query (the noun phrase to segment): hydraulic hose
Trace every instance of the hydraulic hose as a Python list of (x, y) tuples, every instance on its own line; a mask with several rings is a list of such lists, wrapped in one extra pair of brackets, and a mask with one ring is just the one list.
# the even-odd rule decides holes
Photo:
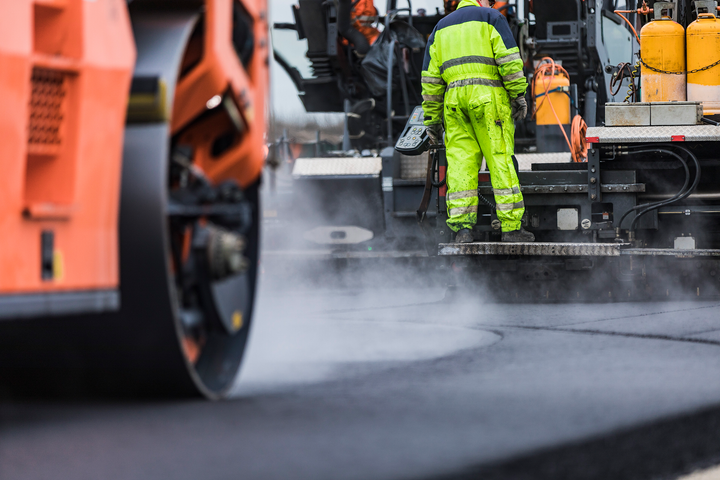
[[(673, 152), (662, 149), (655, 148), (653, 149), (639, 150), (632, 152), (636, 154), (643, 153), (665, 153), (673, 156), (681, 162), (685, 170), (685, 181), (683, 187), (674, 196), (666, 200), (676, 201), (688, 187), (690, 175), (689, 169), (685, 160), (681, 157)], [(624, 220), (630, 213), (638, 210), (651, 207), (656, 205), (660, 206), (661, 201), (657, 202), (650, 202), (645, 204), (637, 205), (626, 212), (621, 218), (618, 224), (618, 228), (621, 228)]]
[(480, 200), (488, 206), (493, 210), (495, 210), (497, 209), (496, 205), (486, 198), (484, 195), (480, 194), (478, 196)]
[(340, 34), (351, 43), (359, 54), (366, 55), (370, 48), (368, 41), (362, 33), (357, 30), (352, 26), (351, 19), (353, 4), (353, 0), (338, 0), (338, 17), (337, 21)]
[(632, 211), (639, 211), (631, 223), (630, 231), (634, 233), (638, 218), (652, 210), (671, 203), (681, 199), (683, 194), (687, 191), (688, 186), (690, 182), (690, 172), (686, 161), (682, 157), (675, 153), (667, 150), (659, 149), (654, 150), (640, 150), (633, 153), (665, 153), (671, 155), (681, 162), (685, 171), (685, 180), (681, 189), (672, 197), (662, 201), (649, 203), (636, 206), (625, 214), (621, 219), (620, 226), (626, 216)]
[[(676, 145), (664, 145), (666, 146), (675, 147), (684, 152), (692, 159), (696, 169), (695, 178), (692, 185), (685, 192), (680, 194), (678, 198), (671, 198), (661, 202), (657, 202), (657, 205), (650, 206), (639, 212), (633, 220), (630, 230), (634, 232), (638, 221), (641, 216), (653, 210), (686, 198), (695, 191), (700, 181), (701, 175), (701, 169), (698, 158), (687, 148)], [(679, 159), (683, 158), (678, 155), (674, 154), (674, 156)], [(689, 172), (686, 167), (686, 174), (689, 178)], [(687, 184), (687, 178), (685, 183)]]
[[(623, 222), (630, 213), (639, 210), (631, 224), (630, 231), (634, 233), (639, 218), (651, 211), (683, 199), (690, 195), (696, 189), (700, 179), (700, 165), (696, 156), (687, 149), (678, 145), (659, 145), (648, 148), (644, 146), (630, 147), (634, 150), (630, 153), (636, 154), (643, 153), (664, 153), (672, 156), (679, 160), (683, 166), (685, 171), (685, 181), (682, 188), (672, 198), (657, 202), (652, 202), (635, 206), (624, 214), (621, 218), (618, 224), (618, 228), (621, 228)], [(695, 178), (692, 185), (688, 188), (690, 181), (690, 171), (686, 161), (678, 154), (662, 147), (673, 147), (681, 150), (687, 154), (693, 161), (696, 171)], [(635, 150), (635, 148), (644, 148), (644, 150)]]
[[(432, 156), (432, 167), (431, 165), (432, 171), (431, 182), (433, 187), (438, 188), (443, 187), (446, 183), (446, 177), (440, 180), (439, 175), (439, 154), (437, 150), (430, 153)], [(433, 179), (437, 177), (438, 178), (437, 182)]]

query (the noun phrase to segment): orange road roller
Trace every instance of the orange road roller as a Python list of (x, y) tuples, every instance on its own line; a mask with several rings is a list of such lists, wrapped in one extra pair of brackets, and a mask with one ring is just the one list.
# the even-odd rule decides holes
[(267, 8), (265, 0), (15, 0), (0, 4), (0, 160), (0, 222), (0, 390), (11, 392), (107, 393), (124, 395), (203, 396), (213, 399), (226, 397), (239, 370), (251, 322), (257, 274), (259, 238), (259, 182), (264, 161), (268, 80)]

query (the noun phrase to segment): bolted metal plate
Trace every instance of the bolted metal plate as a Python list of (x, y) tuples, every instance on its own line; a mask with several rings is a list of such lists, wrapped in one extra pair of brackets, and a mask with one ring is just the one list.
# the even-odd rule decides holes
[(683, 236), (681, 237), (676, 237), (674, 240), (674, 249), (681, 250), (696, 250), (696, 242), (694, 237), (690, 236)]
[(427, 172), (427, 165), (428, 161), (427, 154), (418, 156), (409, 156), (400, 154), (400, 178), (404, 180), (417, 179), (425, 179)]
[(589, 127), (586, 134), (586, 138), (598, 138), (599, 144), (614, 143), (633, 143), (656, 142), (671, 142), (673, 137), (684, 136), (685, 142), (706, 141), (720, 141), (720, 126), (706, 125), (688, 125), (684, 126), (650, 126), (628, 127)]
[(439, 244), (438, 254), (442, 256), (469, 255), (510, 255), (533, 256), (619, 256), (621, 247), (629, 244), (607, 243), (556, 243), (552, 242), (514, 243), (492, 242), (475, 242), (471, 243), (451, 243)]
[(557, 228), (560, 230), (569, 230), (567, 231), (577, 230), (579, 226), (579, 208), (558, 208), (557, 211)]
[(378, 176), (382, 170), (382, 159), (378, 157), (330, 157), (328, 158), (300, 158), (296, 160), (293, 169), (292, 176), (297, 177), (334, 176)]
[[(584, 184), (578, 184), (576, 185), (526, 185), (520, 187), (523, 194), (566, 194), (587, 193), (589, 187)], [(632, 184), (605, 184), (601, 185), (601, 193), (640, 193), (645, 192), (645, 184), (640, 184), (634, 183)], [(481, 185), (478, 189), (479, 193), (485, 195), (493, 194), (493, 189), (491, 186)]]

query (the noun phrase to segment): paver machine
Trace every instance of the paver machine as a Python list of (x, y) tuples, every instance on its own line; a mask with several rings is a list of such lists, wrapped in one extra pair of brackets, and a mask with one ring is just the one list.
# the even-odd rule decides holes
[[(425, 225), (429, 251), (458, 264), (493, 273), (494, 277), (520, 278), (544, 297), (567, 295), (584, 298), (658, 296), (691, 293), (696, 296), (717, 295), (720, 252), (720, 189), (716, 183), (720, 175), (720, 124), (717, 120), (720, 77), (720, 23), (717, 1), (692, 1), (694, 15), (685, 10), (685, 1), (645, 4), (630, 12), (640, 17), (637, 56), (627, 101), (604, 104), (603, 124), (586, 129), (587, 160), (583, 162), (533, 163), (530, 170), (518, 172), (526, 209), (524, 226), (535, 233), (538, 242), (513, 244), (498, 241), (499, 222), (495, 218), (489, 174), (479, 172), (480, 219), (473, 231), (475, 243), (456, 244), (446, 225), (443, 146), (432, 147), (428, 185), (437, 191), (435, 224)], [(396, 146), (399, 151), (415, 155), (424, 149), (424, 127), (413, 115)], [(588, 272), (608, 274), (602, 283)], [(681, 11), (685, 11), (686, 28), (679, 22)], [(622, 67), (606, 69), (616, 76)], [(422, 108), (417, 106), (417, 118), (422, 118)], [(419, 218), (424, 221), (424, 211), (419, 210)]]
[(268, 51), (266, 2), (233, 0), (181, 1), (133, 0), (18, 0), (0, 5), (0, 115), (4, 140), (0, 146), (3, 169), (0, 209), (4, 233), (0, 246), (0, 389), (11, 391), (90, 393), (227, 396), (240, 366), (252, 316), (258, 258), (258, 187), (263, 164)]
[[(718, 164), (717, 87), (720, 76), (716, 2), (693, 1), (627, 3), (623, 9), (615, 2), (595, 1), (536, 2), (509, 3), (510, 18), (535, 98), (535, 115), (517, 126), (516, 154), (526, 211), (523, 225), (537, 236), (533, 244), (507, 244), (500, 242), (500, 224), (495, 217), (489, 173), (479, 171), (479, 219), (474, 231), (475, 243), (456, 245), (446, 223), (443, 146), (430, 147), (418, 101), (413, 103), (414, 55), (423, 49), (410, 47), (406, 31), (411, 23), (423, 36), (442, 15), (405, 15), (403, 27), (389, 37), (386, 95), (352, 101), (372, 87), (363, 68), (376, 44), (361, 60), (349, 49), (347, 64), (358, 63), (360, 74), (353, 76), (331, 68), (310, 80), (296, 78), (305, 105), (314, 108), (312, 88), (303, 85), (335, 81), (351, 120), (380, 116), (385, 121), (373, 123), (383, 133), (375, 135), (377, 155), (343, 160), (326, 159), (296, 163), (294, 176), (320, 190), (338, 178), (349, 184), (354, 173), (343, 168), (365, 168), (362, 174), (375, 196), (375, 205), (354, 203), (353, 209), (375, 212), (375, 235), (393, 238), (403, 234), (403, 228), (419, 219), (426, 253), (469, 271), (492, 271), (495, 278), (525, 279), (547, 298), (559, 293), (593, 298), (658, 294), (669, 295), (686, 287), (699, 296), (716, 290), (720, 233), (718, 229)], [(556, 126), (540, 110), (543, 96), (568, 114), (555, 116)], [(341, 228), (323, 228), (327, 243), (345, 241)], [(385, 31), (404, 14), (389, 3)], [(349, 139), (370, 137), (371, 128), (354, 129), (348, 120)], [(573, 131), (569, 124), (575, 113), (581, 114), (588, 126)], [(598, 271), (609, 275), (602, 288), (592, 280)], [(566, 137), (570, 137), (564, 159), (557, 157)], [(314, 63), (312, 39), (308, 38), (310, 60)], [(380, 110), (364, 116), (360, 108)], [(344, 197), (333, 195), (335, 209)], [(298, 18), (303, 21), (304, 3), (300, 4)], [(324, 98), (333, 98), (329, 87)]]
[[(367, 19), (342, 2), (333, 3), (305, 0), (293, 7), (294, 23), (275, 24), (276, 36), (287, 35), (283, 30), (294, 30), (307, 45), (306, 60), (282, 53), (289, 50), (287, 37), (275, 43), (275, 57), (290, 75), (308, 112), (344, 112), (346, 131), (342, 151), (334, 157), (297, 159), (292, 167), (293, 192), (286, 206), (277, 207), (277, 216), (304, 219), (299, 237), (317, 248), (330, 248), (341, 257), (346, 250), (385, 251), (422, 251), (417, 242), (422, 236), (416, 224), (415, 212), (422, 196), (428, 170), (426, 157), (405, 154), (393, 148), (421, 99), (420, 76), (426, 41), (438, 21), (454, 9), (457, 2), (438, 3), (436, 11), (413, 10), (411, 3), (388, 1), (385, 16), (375, 16), (376, 26), (384, 30), (372, 44), (351, 34)], [(516, 155), (521, 170), (529, 170), (532, 163), (567, 162), (582, 155), (581, 128), (571, 128), (572, 118), (582, 116), (589, 127), (603, 123), (604, 102), (623, 99), (630, 81), (617, 76), (615, 64), (632, 61), (634, 37), (620, 16), (614, 13), (614, 2), (599, 0), (588, 2), (578, 0), (544, 1), (519, 0), (494, 4), (506, 15), (525, 63), (526, 73), (533, 86), (527, 93), (529, 104), (536, 97), (537, 111), (525, 121), (517, 124)], [(558, 70), (548, 71), (545, 58), (554, 59)]]

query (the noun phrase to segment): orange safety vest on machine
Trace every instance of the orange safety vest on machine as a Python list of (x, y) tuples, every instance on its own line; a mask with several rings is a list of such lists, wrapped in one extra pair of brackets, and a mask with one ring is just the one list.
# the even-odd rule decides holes
[[(378, 12), (374, 5), (373, 0), (356, 0), (353, 4), (351, 19), (352, 26), (362, 34), (367, 39), (369, 44), (372, 45), (378, 37), (380, 33), (378, 29), (372, 26), (372, 24), (377, 18)], [(346, 39), (343, 43), (347, 43)]]

